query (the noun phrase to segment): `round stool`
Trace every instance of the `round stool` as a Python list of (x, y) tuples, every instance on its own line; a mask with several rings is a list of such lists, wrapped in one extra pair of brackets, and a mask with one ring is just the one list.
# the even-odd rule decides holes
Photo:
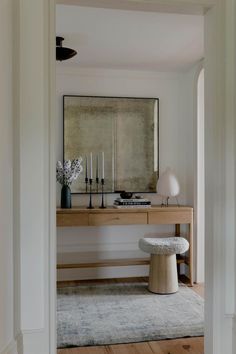
[(141, 250), (147, 253), (151, 254), (149, 276), (149, 283), (148, 288), (151, 292), (161, 294), (169, 294), (174, 293), (178, 291), (178, 280), (176, 260), (176, 254), (181, 254), (185, 252), (189, 249), (189, 245), (188, 241), (184, 238), (180, 237), (168, 237), (166, 238), (143, 238), (139, 240), (139, 246)]

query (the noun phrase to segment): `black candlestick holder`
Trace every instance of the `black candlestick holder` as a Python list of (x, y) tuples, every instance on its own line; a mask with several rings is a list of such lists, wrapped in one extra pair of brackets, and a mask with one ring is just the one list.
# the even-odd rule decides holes
[(96, 190), (97, 194), (99, 190), (99, 179), (100, 178), (96, 177)]
[(93, 205), (92, 204), (92, 181), (94, 180), (90, 179), (89, 180), (89, 188), (90, 186), (89, 191), (90, 195), (89, 202), (89, 206), (86, 208), (90, 209), (94, 209)]
[(85, 180), (86, 190), (86, 194), (88, 191), (88, 178), (86, 176)]
[(103, 177), (101, 180), (101, 187), (102, 191), (101, 189), (102, 194), (101, 192), (102, 200), (100, 208), (104, 209), (105, 208), (107, 207), (104, 205), (104, 187), (105, 181)]

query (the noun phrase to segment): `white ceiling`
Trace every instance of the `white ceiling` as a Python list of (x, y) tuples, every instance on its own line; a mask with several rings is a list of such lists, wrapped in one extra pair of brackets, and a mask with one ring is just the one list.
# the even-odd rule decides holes
[(81, 67), (86, 67), (120, 69), (146, 70), (155, 71), (173, 71), (184, 70), (190, 67), (204, 56), (203, 25), (203, 16), (169, 14), (148, 12), (118, 10), (73, 6), (57, 5), (56, 20), (56, 34), (65, 37), (64, 46), (70, 47), (78, 51), (78, 55), (67, 61), (60, 63), (60, 65), (77, 64)]

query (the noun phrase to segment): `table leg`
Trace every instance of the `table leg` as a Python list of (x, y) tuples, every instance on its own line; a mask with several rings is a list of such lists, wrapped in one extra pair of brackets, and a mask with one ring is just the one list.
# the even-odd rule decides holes
[(180, 224), (175, 224), (175, 236), (180, 236)]
[[(180, 235), (180, 224), (175, 224), (175, 236), (179, 237)], [(177, 264), (177, 270), (179, 276), (180, 274), (180, 264)]]
[[(190, 286), (193, 286), (193, 219), (189, 224), (189, 278)], [(175, 236), (180, 236), (180, 224), (175, 224)], [(179, 264), (177, 268), (178, 270), (178, 274), (180, 270), (180, 268)]]

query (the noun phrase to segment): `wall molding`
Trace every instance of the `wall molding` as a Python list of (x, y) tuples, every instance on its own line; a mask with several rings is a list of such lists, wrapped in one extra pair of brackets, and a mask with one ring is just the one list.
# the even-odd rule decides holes
[(208, 10), (215, 4), (215, 0), (151, 0), (147, 1), (143, 0), (57, 0), (57, 4), (74, 5), (92, 7), (113, 9), (126, 10), (140, 11), (155, 12), (178, 13), (183, 14), (196, 14), (194, 15), (204, 14)]
[[(43, 344), (42, 338), (45, 338), (45, 334), (47, 337), (47, 334), (45, 328), (39, 328), (37, 329), (29, 329), (23, 330), (17, 334), (16, 338), (11, 341), (1, 352), (0, 350), (0, 354), (21, 354), (26, 353), (25, 348), (30, 346), (33, 350), (27, 350), (28, 353), (34, 354), (38, 353), (39, 354), (45, 353), (42, 349), (42, 342)], [(35, 343), (38, 343), (38, 347), (37, 349), (37, 344)]]
[(22, 354), (24, 353), (23, 346), (23, 336), (21, 332), (19, 332), (16, 337), (17, 349), (17, 354)]
[(47, 353), (49, 339), (48, 336), (49, 334), (46, 328), (41, 328), (35, 329), (37, 328), (33, 329), (30, 329), (22, 330), (18, 336), (17, 339), (17, 344), (18, 350), (17, 354), (23, 354), (27, 353), (32, 354), (42, 354)]
[(236, 321), (236, 313), (228, 314), (226, 312), (225, 317), (225, 318), (230, 319), (232, 319), (235, 323)]
[[(198, 222), (199, 210), (198, 189), (199, 185), (198, 162), (198, 153), (199, 149), (198, 144), (199, 132), (198, 127), (199, 129), (198, 112), (198, 82), (200, 73), (204, 70), (204, 59), (201, 59), (196, 66), (195, 74), (193, 79), (194, 89), (193, 87), (194, 93), (194, 100), (193, 105), (194, 105), (193, 109), (194, 113), (193, 128), (194, 150), (193, 151), (194, 157), (193, 155), (194, 165), (194, 216), (195, 214), (194, 221), (194, 236), (195, 234), (194, 241), (194, 255), (195, 275), (194, 275), (196, 282), (204, 282), (205, 274), (202, 274), (201, 267), (199, 263), (199, 257), (198, 252), (199, 248), (200, 240), (202, 236), (198, 229)], [(205, 240), (205, 235), (204, 238)]]
[[(14, 319), (15, 333), (19, 333), (16, 338), (17, 350), (14, 354), (51, 354), (56, 353), (56, 346), (52, 339), (56, 336), (55, 303), (56, 299), (55, 290), (56, 279), (52, 273), (56, 273), (53, 254), (56, 248), (54, 240), (55, 221), (55, 205), (54, 184), (50, 187), (50, 181), (56, 177), (50, 175), (55, 168), (55, 161), (54, 154), (50, 147), (49, 134), (52, 123), (50, 117), (55, 115), (52, 108), (54, 104), (55, 89), (52, 76), (55, 65), (55, 37), (53, 19), (55, 12), (55, 0), (39, 0), (34, 3), (27, 0), (15, 0), (13, 6), (14, 32), (14, 61), (13, 68), (14, 86), (14, 137), (14, 252)], [(24, 178), (28, 168), (30, 168), (31, 179)], [(25, 205), (25, 199), (26, 194), (31, 194)], [(37, 199), (38, 211), (34, 208)], [(36, 155), (37, 162), (33, 168)]]
[(1, 354), (17, 354), (19, 353), (17, 349), (17, 343), (15, 339), (13, 339), (0, 353)]

